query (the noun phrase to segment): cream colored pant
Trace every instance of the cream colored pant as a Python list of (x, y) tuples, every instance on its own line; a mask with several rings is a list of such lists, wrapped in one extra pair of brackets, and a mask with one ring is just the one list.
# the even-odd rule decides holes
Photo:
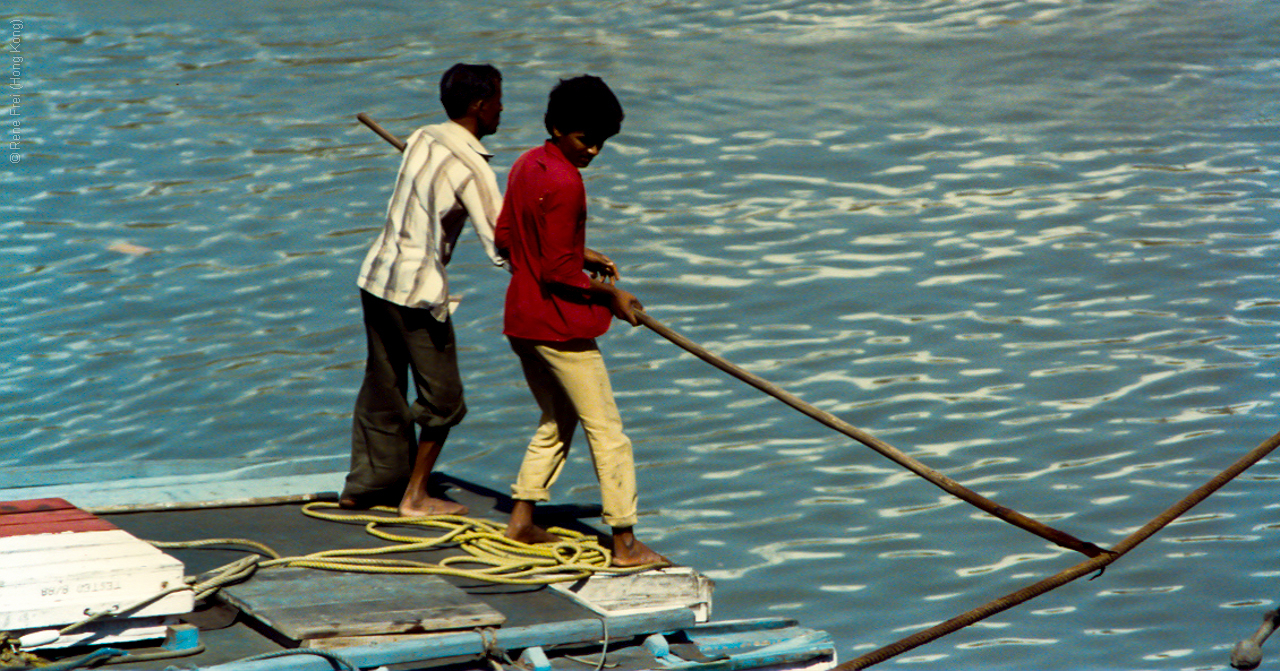
[(637, 490), (631, 442), (624, 433), (603, 357), (593, 340), (551, 343), (510, 338), (511, 346), (520, 359), (528, 385), (542, 412), (539, 426), (527, 448), (517, 480), (512, 490), (515, 500), (549, 501), (549, 489), (559, 476), (566, 459), (575, 428), (580, 422), (590, 449), (601, 490), (604, 523), (614, 527), (631, 527), (637, 522)]

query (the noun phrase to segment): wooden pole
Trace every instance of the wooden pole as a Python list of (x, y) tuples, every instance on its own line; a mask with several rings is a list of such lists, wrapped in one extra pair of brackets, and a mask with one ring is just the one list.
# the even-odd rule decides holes
[[(641, 310), (636, 312), (639, 322), (673, 343), (728, 374), (774, 397), (813, 419), (854, 439), (920, 476), (947, 492), (998, 518), (1044, 538), (1060, 546), (1094, 557), (1102, 555), (1105, 551), (1095, 545), (1053, 528), (983, 497), (884, 442), (830, 414), (802, 401), (797, 397), (714, 354), (662, 324)], [(358, 113), (357, 119), (399, 150), (404, 150), (406, 144), (364, 113)]]
[(1102, 555), (1105, 551), (1095, 545), (1053, 528), (985, 498), (888, 444), (829, 413), (815, 407), (773, 384), (725, 360), (659, 322), (643, 311), (637, 311), (640, 323), (675, 344), (715, 367), (777, 399), (805, 415), (867, 446), (952, 495), (996, 517), (1053, 542), (1058, 545), (1092, 557)]
[(378, 135), (402, 152), (405, 150), (406, 143), (401, 140), (384, 128), (369, 116), (362, 112), (356, 115), (358, 120), (369, 128)]
[(1101, 570), (1121, 557), (1203, 501), (1280, 446), (1279, 432), (1243, 456), (1216, 476), (1168, 508), (1162, 513), (1131, 534), (1102, 556), (1092, 558), (1011, 594), (1002, 597), (892, 644), (840, 664), (835, 671), (850, 671), (866, 668), (999, 613), (1091, 573)]

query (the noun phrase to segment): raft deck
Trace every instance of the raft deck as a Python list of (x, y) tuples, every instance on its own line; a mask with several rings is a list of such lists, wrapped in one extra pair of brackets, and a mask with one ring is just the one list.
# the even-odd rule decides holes
[[(236, 662), (254, 656), (298, 649), (389, 651), (395, 646), (448, 643), (473, 665), (479, 639), (482, 653), (496, 645), (538, 648), (528, 637), (544, 637), (546, 644), (646, 634), (687, 629), (710, 618), (712, 582), (689, 567), (674, 567), (624, 576), (600, 575), (550, 586), (497, 584), (465, 577), (342, 572), (297, 568), (265, 568), (245, 582), (224, 587), (218, 596), (196, 605), (194, 611), (170, 619), (170, 648), (193, 644), (197, 636), (203, 651), (186, 658), (126, 663), (133, 669), (164, 669), (173, 665), (206, 667)], [(316, 519), (303, 514), (304, 500), (265, 504), (114, 506), (93, 511), (97, 518), (146, 541), (185, 542), (213, 539), (246, 539), (261, 542), (284, 557), (336, 549), (372, 549), (389, 543), (366, 532), (362, 525)], [(449, 497), (470, 507), (470, 517), (504, 524), (512, 501), (492, 490), (448, 477), (441, 479)], [(197, 575), (220, 568), (249, 554), (242, 547), (217, 545), (208, 547), (166, 549), (165, 553), (182, 562), (186, 575)], [(599, 518), (599, 506), (541, 505), (537, 522), (603, 537), (589, 522)], [(762, 628), (774, 632), (759, 642), (766, 646), (809, 632), (797, 630), (791, 621), (767, 621)], [(399, 553), (393, 556), (433, 564), (458, 550), (445, 548)], [(756, 626), (716, 625), (702, 631), (708, 637), (760, 628)], [(659, 666), (669, 666), (687, 658), (676, 656)], [(320, 501), (337, 499), (329, 494), (310, 497)], [(655, 651), (648, 651), (649, 665), (654, 665)], [(686, 656), (697, 659), (701, 653), (691, 649)], [(610, 659), (621, 654), (617, 646)]]

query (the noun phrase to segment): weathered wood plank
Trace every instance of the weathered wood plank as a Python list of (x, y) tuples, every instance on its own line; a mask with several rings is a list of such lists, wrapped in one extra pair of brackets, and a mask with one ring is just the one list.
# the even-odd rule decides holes
[(327, 638), (308, 639), (301, 642), (300, 647), (309, 649), (332, 650), (343, 648), (368, 645), (377, 645), (389, 643), (420, 642), (429, 645), (434, 637), (445, 635), (437, 632), (425, 633), (385, 634), (361, 636), (338, 636)]
[[(67, 501), (59, 498), (46, 498), (29, 500), (0, 502), (0, 537), (19, 537), (27, 535), (112, 529), (117, 528), (111, 524), (77, 508)], [(5, 542), (6, 550), (10, 542)]]
[(0, 502), (0, 537), (8, 538), (32, 535), (116, 529), (114, 525), (74, 506), (63, 499), (50, 498), (21, 501)]
[(45, 535), (113, 530), (118, 527), (100, 518), (86, 517), (88, 518), (70, 519), (60, 521), (56, 529), (52, 529), (48, 521), (36, 521), (26, 524), (16, 523), (0, 526), (0, 537), (7, 538), (34, 535)]
[(222, 597), (272, 629), (295, 641), (322, 638), (384, 634), (418, 633), (498, 625), (505, 621), (505, 616), (436, 576), (340, 573), (298, 569), (260, 571), (250, 582), (223, 588)]
[(38, 499), (11, 501), (0, 501), (0, 520), (9, 515), (43, 511), (77, 509), (74, 505), (64, 499), (58, 498), (44, 498)]
[(12, 526), (38, 526), (43, 525), (48, 530), (37, 533), (57, 533), (65, 530), (63, 524), (70, 522), (97, 519), (99, 518), (83, 510), (73, 508), (71, 509), (43, 510), (11, 513), (0, 516), (0, 529)]

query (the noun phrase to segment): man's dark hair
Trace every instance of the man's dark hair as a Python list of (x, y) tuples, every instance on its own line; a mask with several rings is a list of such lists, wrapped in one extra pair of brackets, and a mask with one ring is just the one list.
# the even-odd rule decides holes
[(457, 119), (466, 115), (468, 109), (473, 102), (489, 98), (498, 92), (501, 81), (501, 73), (494, 67), (487, 64), (471, 64), (457, 63), (445, 72), (440, 81), (440, 99), (449, 119)]
[(618, 99), (602, 79), (588, 74), (568, 79), (563, 79), (551, 90), (544, 120), (548, 133), (554, 128), (563, 133), (583, 132), (590, 138), (601, 140), (614, 136), (620, 131), (624, 113)]

